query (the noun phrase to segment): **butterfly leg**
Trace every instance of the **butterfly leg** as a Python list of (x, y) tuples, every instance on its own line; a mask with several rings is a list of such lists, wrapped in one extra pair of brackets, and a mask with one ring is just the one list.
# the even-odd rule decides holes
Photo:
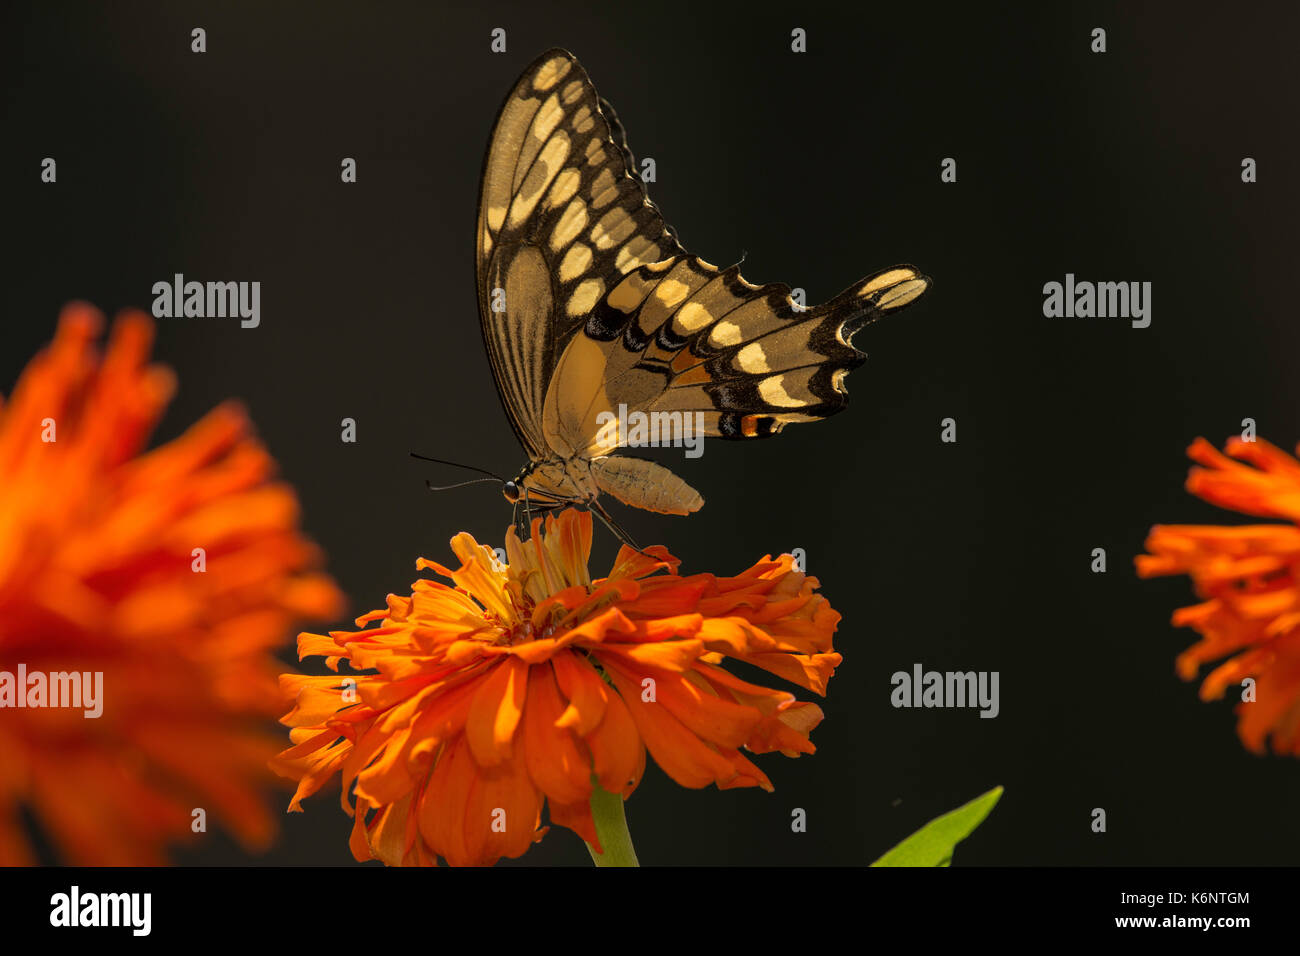
[(520, 541), (526, 540), (528, 524), (520, 512), (520, 500), (515, 501), (512, 511), (512, 524)]
[(622, 528), (608, 511), (598, 501), (593, 498), (588, 503), (589, 508), (606, 526), (623, 543), (644, 556), (657, 560), (654, 555), (649, 554), (640, 548), (627, 532)]
[(563, 498), (545, 493), (545, 497), (554, 500), (543, 500), (530, 496), (526, 488), (523, 497), (524, 511), (523, 522), (515, 522), (521, 542), (527, 540), (531, 533), (533, 519), (543, 517), (548, 513), (562, 507), (566, 504), (576, 501), (578, 499)]
[(523, 511), (522, 522), (518, 524), (518, 535), (521, 541), (525, 541), (529, 539), (531, 532), (533, 513), (533, 504), (528, 489), (524, 488), (523, 499)]

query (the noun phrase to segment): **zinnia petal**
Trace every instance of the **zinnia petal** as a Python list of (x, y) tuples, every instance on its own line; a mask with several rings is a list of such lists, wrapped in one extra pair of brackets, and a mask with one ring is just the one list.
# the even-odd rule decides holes
[(1220, 697), (1230, 688), (1254, 680), (1253, 690), (1237, 705), (1239, 737), (1250, 750), (1262, 753), (1270, 739), (1276, 753), (1300, 754), (1300, 462), (1265, 441), (1230, 440), (1222, 454), (1201, 438), (1187, 452), (1201, 467), (1191, 469), (1186, 488), (1212, 503), (1256, 516), (1284, 519), (1291, 523), (1227, 527), (1171, 525), (1153, 527), (1146, 542), (1148, 553), (1135, 558), (1139, 577), (1189, 574), (1201, 603), (1174, 611), (1173, 624), (1194, 628), (1202, 639), (1177, 657), (1178, 673), (1191, 680), (1204, 664), (1223, 660), (1203, 681), (1200, 694), (1205, 700)]

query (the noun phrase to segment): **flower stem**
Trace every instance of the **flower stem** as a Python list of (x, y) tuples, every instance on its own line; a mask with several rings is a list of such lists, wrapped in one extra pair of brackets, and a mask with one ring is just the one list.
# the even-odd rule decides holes
[(586, 844), (596, 866), (601, 867), (619, 866), (624, 867), (634, 867), (639, 866), (627, 826), (622, 795), (605, 791), (597, 782), (594, 786), (590, 802), (594, 822), (599, 840), (604, 852), (599, 854), (591, 844)]

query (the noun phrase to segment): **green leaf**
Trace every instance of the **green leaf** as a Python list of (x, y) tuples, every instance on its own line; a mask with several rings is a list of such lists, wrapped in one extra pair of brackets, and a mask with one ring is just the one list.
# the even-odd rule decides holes
[(941, 867), (950, 865), (955, 846), (971, 834), (985, 819), (997, 803), (1003, 792), (1003, 787), (999, 786), (964, 805), (933, 820), (872, 863), (872, 867)]

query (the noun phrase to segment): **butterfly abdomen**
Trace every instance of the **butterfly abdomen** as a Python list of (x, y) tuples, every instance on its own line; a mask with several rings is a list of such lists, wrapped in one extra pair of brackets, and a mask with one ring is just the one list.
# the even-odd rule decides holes
[(612, 456), (591, 461), (591, 470), (599, 488), (627, 505), (664, 514), (686, 515), (698, 510), (704, 505), (704, 499), (698, 492), (666, 468), (648, 460), (618, 456)]

